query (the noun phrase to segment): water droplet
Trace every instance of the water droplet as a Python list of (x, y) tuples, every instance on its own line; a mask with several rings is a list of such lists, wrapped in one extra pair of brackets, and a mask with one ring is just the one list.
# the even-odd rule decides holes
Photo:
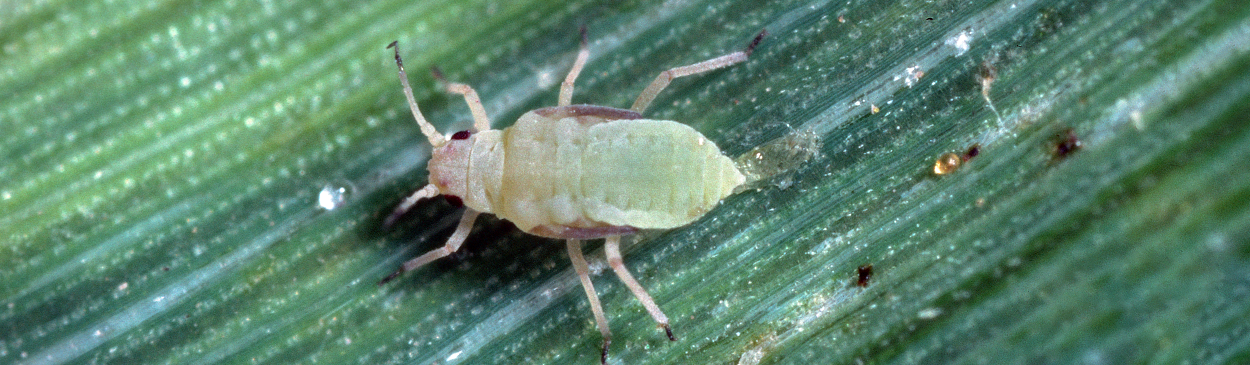
[(328, 184), (323, 187), (318, 195), (318, 205), (319, 207), (328, 211), (333, 210), (343, 205), (347, 192), (347, 188), (342, 186)]

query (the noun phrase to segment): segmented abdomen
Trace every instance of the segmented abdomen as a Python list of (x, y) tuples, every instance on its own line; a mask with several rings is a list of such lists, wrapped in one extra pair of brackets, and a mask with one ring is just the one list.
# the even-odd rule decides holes
[(527, 231), (538, 225), (557, 225), (571, 227), (627, 226), (648, 229), (672, 228), (686, 224), (698, 218), (743, 183), (744, 178), (730, 159), (724, 156), (714, 144), (692, 128), (676, 122), (657, 120), (620, 120), (604, 123), (582, 123), (576, 118), (550, 119), (522, 117), (517, 124), (505, 131), (503, 142), (506, 149), (501, 188), (493, 203), (497, 214)]

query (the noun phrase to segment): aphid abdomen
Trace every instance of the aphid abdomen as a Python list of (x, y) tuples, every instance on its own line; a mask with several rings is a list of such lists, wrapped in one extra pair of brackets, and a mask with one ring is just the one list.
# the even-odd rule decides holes
[(630, 227), (648, 229), (671, 228), (689, 223), (713, 207), (745, 180), (731, 160), (723, 156), (713, 143), (691, 128), (676, 122), (644, 119), (605, 121), (573, 116), (557, 119), (528, 114), (504, 132), (503, 143), (506, 153), (500, 191), (493, 205), (496, 214), (517, 224), (519, 228), (532, 233), (537, 226), (553, 226), (579, 228)]
[(594, 125), (589, 127), (586, 152), (582, 164), (584, 168), (582, 179), (587, 216), (590, 220), (609, 224), (649, 229), (671, 228), (687, 224), (701, 216), (717, 204), (745, 180), (732, 161), (723, 155), (715, 145), (689, 126), (671, 121), (655, 120), (629, 120)]

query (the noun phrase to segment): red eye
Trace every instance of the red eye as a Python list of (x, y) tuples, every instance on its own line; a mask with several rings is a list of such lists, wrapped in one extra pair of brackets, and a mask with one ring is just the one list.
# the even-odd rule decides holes
[(463, 202), (461, 198), (457, 196), (453, 195), (443, 195), (446, 200), (452, 205), (456, 207), (458, 207), (463, 206)]
[(451, 137), (452, 140), (462, 140), (467, 139), (470, 137), (471, 133), (470, 131), (464, 130), (465, 131), (460, 131), (453, 134)]

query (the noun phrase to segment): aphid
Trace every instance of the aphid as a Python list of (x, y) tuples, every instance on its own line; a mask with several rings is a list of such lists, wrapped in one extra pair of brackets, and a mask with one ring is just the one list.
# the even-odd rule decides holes
[(857, 267), (857, 278), (856, 285), (860, 287), (867, 287), (871, 278), (873, 274), (873, 264), (865, 264)]
[(533, 110), (521, 116), (513, 126), (500, 130), (492, 129), (479, 97), (468, 84), (446, 83), (446, 91), (464, 96), (474, 118), (474, 129), (443, 137), (421, 114), (406, 76), (395, 41), (387, 47), (394, 48), (399, 77), (415, 120), (433, 148), (428, 165), (430, 184), (403, 200), (383, 224), (389, 225), (420, 200), (440, 195), (458, 198), (467, 209), (446, 244), (409, 261), (378, 284), (455, 252), (462, 245), (479, 213), (491, 213), (508, 220), (529, 234), (567, 240), (567, 251), (588, 298), (598, 328), (603, 338), (601, 361), (605, 362), (612, 335), (591, 281), (587, 263), (581, 252), (581, 240), (605, 238), (604, 250), (610, 266), (670, 338), (675, 341), (667, 317), (625, 267), (619, 250), (620, 237), (644, 229), (664, 229), (682, 226), (696, 220), (747, 181), (746, 176), (713, 143), (691, 127), (673, 121), (644, 119), (641, 114), (672, 79), (712, 71), (745, 61), (767, 32), (760, 32), (745, 50), (661, 72), (639, 95), (630, 110), (594, 105), (572, 105), (573, 84), (588, 58), (589, 52), (584, 29), (578, 56), (561, 86), (557, 106)]

